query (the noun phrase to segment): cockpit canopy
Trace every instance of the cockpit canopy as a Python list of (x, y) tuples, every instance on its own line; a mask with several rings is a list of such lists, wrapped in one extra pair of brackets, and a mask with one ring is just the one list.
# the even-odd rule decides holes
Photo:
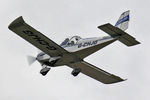
[(67, 38), (62, 42), (60, 46), (70, 45), (74, 45), (82, 38), (78, 36), (72, 36), (74, 37)]

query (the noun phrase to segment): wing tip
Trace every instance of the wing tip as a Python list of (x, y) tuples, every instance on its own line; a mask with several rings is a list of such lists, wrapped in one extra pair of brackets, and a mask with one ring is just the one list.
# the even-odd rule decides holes
[(12, 28), (14, 28), (23, 24), (25, 21), (24, 21), (22, 16), (21, 16), (17, 18), (12, 22), (11, 23), (8, 27), (11, 31)]
[(122, 82), (127, 80), (123, 79), (120, 79), (122, 80), (112, 81), (114, 82), (103, 83), (106, 84), (112, 84)]
[(128, 79), (123, 79), (119, 77), (112, 74), (112, 77), (116, 80), (110, 81), (109, 81), (103, 84), (110, 84), (122, 82), (127, 80)]

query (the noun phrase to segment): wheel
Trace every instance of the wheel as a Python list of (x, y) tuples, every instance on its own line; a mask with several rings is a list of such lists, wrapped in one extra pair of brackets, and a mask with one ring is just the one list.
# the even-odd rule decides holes
[(78, 69), (74, 69), (71, 74), (76, 77), (81, 71), (81, 69), (77, 68)]
[(50, 68), (44, 67), (46, 68), (41, 69), (40, 73), (44, 76), (49, 72)]

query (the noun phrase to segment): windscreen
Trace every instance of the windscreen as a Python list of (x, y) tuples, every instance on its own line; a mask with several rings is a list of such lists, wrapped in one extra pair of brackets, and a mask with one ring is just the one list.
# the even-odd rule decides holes
[(63, 46), (67, 44), (69, 40), (69, 38), (66, 38), (61, 44), (60, 46)]

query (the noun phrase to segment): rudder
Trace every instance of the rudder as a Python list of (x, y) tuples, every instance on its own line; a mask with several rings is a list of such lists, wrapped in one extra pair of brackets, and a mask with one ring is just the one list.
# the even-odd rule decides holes
[(129, 20), (130, 16), (129, 15), (130, 11), (129, 10), (127, 11), (122, 13), (115, 25), (115, 27), (117, 27), (124, 31), (128, 28)]

